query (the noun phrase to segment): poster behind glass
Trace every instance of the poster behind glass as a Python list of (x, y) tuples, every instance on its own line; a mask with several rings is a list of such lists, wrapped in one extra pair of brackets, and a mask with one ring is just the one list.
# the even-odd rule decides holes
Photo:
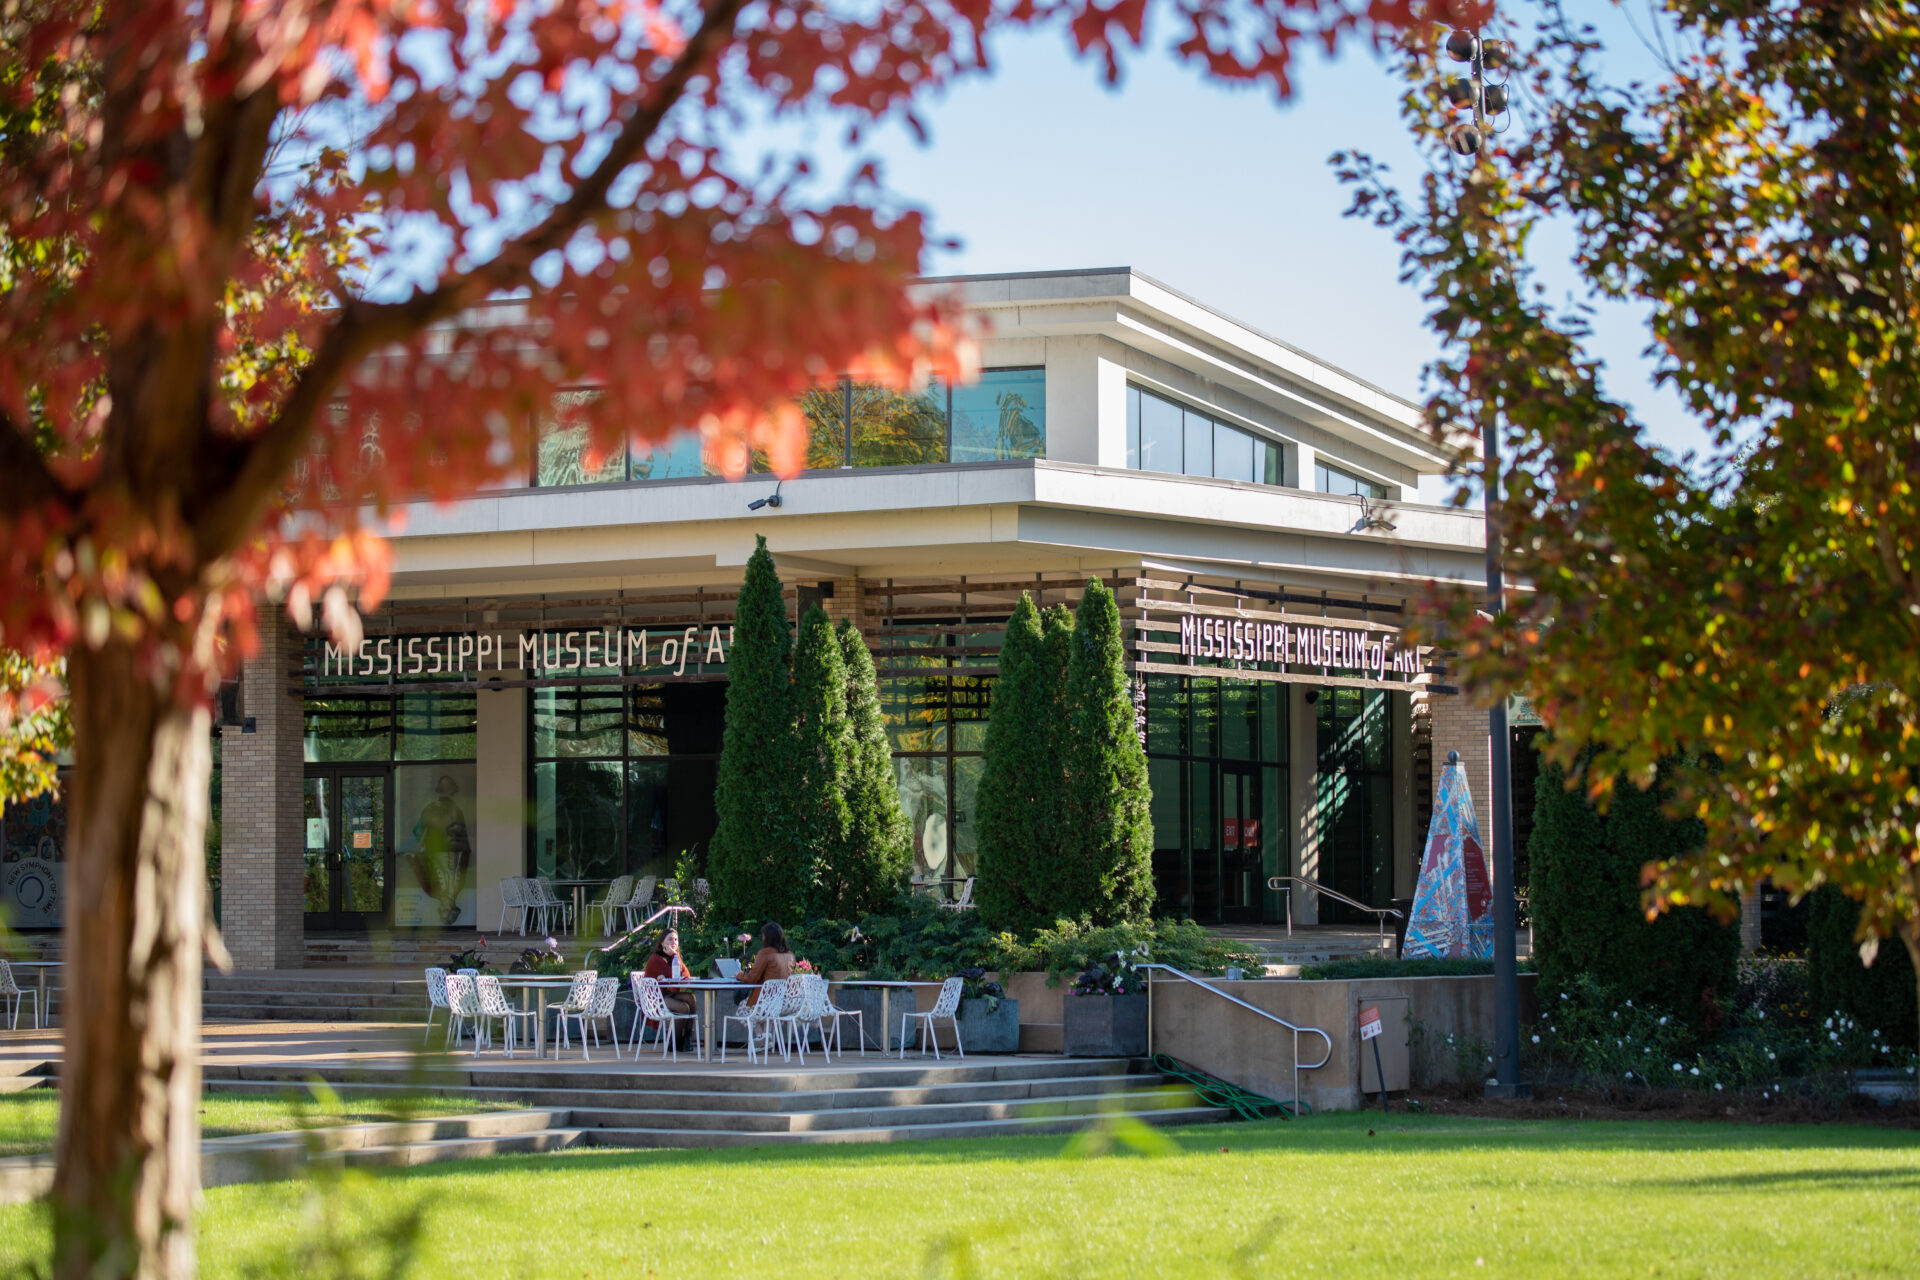
[(396, 926), (471, 926), (476, 922), (475, 823), (476, 765), (470, 762), (395, 766), (395, 850), (397, 862), (393, 909)]
[(64, 804), (54, 793), (44, 793), (30, 800), (6, 804), (0, 812), (0, 921), (13, 928), (42, 928), (60, 925), (60, 920), (66, 818)]

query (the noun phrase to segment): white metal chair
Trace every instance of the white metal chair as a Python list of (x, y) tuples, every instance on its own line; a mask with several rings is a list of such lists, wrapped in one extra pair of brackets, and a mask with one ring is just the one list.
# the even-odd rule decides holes
[(523, 937), (527, 932), (528, 914), (530, 909), (523, 877), (506, 877), (501, 880), (500, 889), (502, 906), (498, 932), (504, 932), (507, 927), (507, 918), (510, 912), (516, 915), (518, 933)]
[(786, 1048), (781, 1033), (781, 1019), (784, 1015), (789, 983), (787, 979), (768, 979), (759, 986), (757, 1000), (751, 1005), (745, 1006), (723, 1018), (721, 1037), (721, 1061), (725, 1063), (727, 1046), (726, 1023), (738, 1021), (743, 1026), (750, 1063), (755, 1062), (756, 1042), (762, 1051), (761, 1061), (770, 1060), (770, 1052), (776, 1041), (786, 1058)]
[(841, 1033), (841, 1021), (850, 1018), (856, 1020), (856, 1030), (860, 1054), (863, 1058), (866, 1052), (863, 1011), (858, 1009), (842, 1009), (832, 1004), (830, 994), (825, 1014), (831, 1021), (834, 1049), (844, 1055)]
[(711, 892), (709, 882), (706, 878), (695, 878), (688, 905), (694, 908), (695, 916), (703, 915), (706, 911), (711, 898)]
[(594, 1044), (599, 1045), (598, 1026), (603, 1020), (608, 1025), (610, 1038), (618, 1058), (617, 1030), (614, 1023), (614, 1010), (620, 990), (618, 982), (613, 980), (600, 981), (596, 977), (589, 999), (584, 1008), (577, 1010), (563, 1008), (559, 1016), (563, 1034), (567, 1019), (571, 1018), (579, 1024), (583, 1060), (590, 1060), (587, 1043), (590, 1028)]
[(472, 1022), (474, 1026), (477, 1054), (480, 1041), (478, 1025), (480, 1010), (474, 976), (466, 974), (447, 975), (446, 984), (449, 1012), (446, 1046), (450, 1051), (461, 1037), (463, 1022)]
[(534, 877), (526, 883), (535, 895), (537, 905), (542, 912), (542, 932), (551, 933), (556, 932), (553, 926), (553, 920), (556, 915), (560, 921), (559, 932), (577, 931), (572, 917), (573, 905), (572, 899), (559, 897), (547, 877)]
[(441, 1009), (448, 1009), (451, 1016), (446, 984), (448, 976), (443, 968), (429, 965), (424, 971), (428, 1004), (423, 1043), (429, 1038), (435, 1011)]
[(634, 1057), (638, 1060), (643, 1032), (649, 1020), (656, 1025), (663, 1061), (671, 1050), (673, 1060), (677, 1062), (677, 1024), (682, 1021), (692, 1022), (696, 1055), (701, 1049), (701, 1024), (697, 1013), (674, 1013), (666, 1005), (664, 992), (657, 980), (634, 971), (630, 979), (637, 1010), (631, 1041)]
[(41, 1029), (43, 1013), (39, 1003), (39, 993), (37, 989), (23, 989), (16, 982), (10, 965), (4, 960), (0, 960), (0, 999), (10, 1011), (9, 1028), (17, 1030), (20, 1009), (23, 1002), (30, 999), (34, 1002), (33, 1025), (35, 1029)]
[[(557, 1058), (561, 1044), (570, 1048), (570, 1042), (567, 1038), (566, 1021), (568, 1016), (584, 1015), (592, 1008), (594, 988), (598, 985), (598, 975), (596, 970), (582, 970), (574, 973), (565, 999), (558, 1006), (549, 1006), (556, 1011), (556, 1023), (555, 1034), (558, 1042), (554, 1053)], [(585, 1053), (585, 1037), (583, 1028), (583, 1057)]]
[(635, 877), (623, 874), (611, 881), (604, 895), (589, 905), (589, 912), (600, 912), (603, 936), (611, 936), (616, 913), (624, 914), (629, 904)]
[(924, 1055), (930, 1041), (936, 1060), (941, 1057), (934, 1024), (937, 1019), (946, 1019), (952, 1023), (956, 1048), (960, 1057), (965, 1058), (957, 1021), (957, 1012), (964, 985), (960, 977), (949, 977), (943, 983), (932, 1010), (925, 1012), (908, 1012), (903, 1014), (900, 1057), (904, 1058), (909, 1026), (918, 1021), (920, 1028), (920, 1052)]
[(951, 901), (943, 901), (940, 905), (948, 910), (961, 911), (973, 909), (972, 897), (976, 877), (970, 876), (964, 880), (962, 891), (958, 898)]
[(789, 1039), (804, 1066), (810, 1034), (817, 1031), (820, 1037), (822, 1054), (826, 1061), (831, 1062), (830, 1034), (828, 1030), (829, 1006), (826, 979), (816, 974), (800, 974), (789, 980), (789, 997), (781, 1018), (782, 1031)]
[[(508, 1058), (512, 1058), (516, 1039), (516, 1024), (521, 1020), (532, 1020), (538, 1017), (537, 1012), (530, 1010), (524, 1011), (516, 1009), (507, 1001), (495, 975), (483, 974), (474, 979), (479, 1011), (479, 1024), (490, 1046), (492, 1021), (498, 1020), (502, 1024), (504, 1053)], [(480, 1050), (476, 1043), (476, 1056)]]
[(627, 930), (636, 929), (645, 918), (644, 914), (653, 901), (658, 878), (654, 876), (643, 876), (634, 883), (632, 893), (622, 909)]

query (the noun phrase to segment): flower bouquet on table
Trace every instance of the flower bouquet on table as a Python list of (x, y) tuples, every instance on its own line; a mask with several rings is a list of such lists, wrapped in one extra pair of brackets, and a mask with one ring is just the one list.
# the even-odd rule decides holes
[(544, 940), (544, 947), (530, 947), (522, 951), (518, 959), (513, 962), (510, 972), (517, 974), (565, 974), (571, 971), (565, 958), (559, 950), (556, 939), (550, 936)]
[(735, 935), (733, 939), (741, 969), (745, 971), (751, 968), (758, 948), (755, 936), (750, 933), (743, 932)]
[(477, 947), (453, 953), (445, 964), (441, 966), (448, 973), (457, 973), (460, 969), (472, 968), (483, 974), (496, 972), (486, 959), (485, 950), (488, 944), (485, 938), (481, 936)]
[(796, 974), (816, 974), (817, 970), (811, 961), (806, 959), (798, 959), (792, 971)]

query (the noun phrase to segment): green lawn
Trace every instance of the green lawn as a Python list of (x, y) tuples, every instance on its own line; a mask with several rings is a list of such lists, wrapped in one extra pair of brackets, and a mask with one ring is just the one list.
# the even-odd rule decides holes
[[(451, 1115), (509, 1107), (508, 1103), (477, 1102), (463, 1098), (426, 1097), (410, 1099), (356, 1100), (338, 1107), (321, 1106), (311, 1098), (214, 1094), (203, 1096), (201, 1115), (205, 1137), (290, 1130), (299, 1127), (301, 1115), (314, 1124), (343, 1124), (396, 1118), (403, 1115)], [(58, 1123), (59, 1094), (50, 1088), (0, 1094), (0, 1156), (51, 1152)]]
[[(344, 1183), (326, 1196), (294, 1183), (214, 1189), (202, 1222), (203, 1275), (384, 1275), (386, 1245), (418, 1222), (414, 1277), (814, 1277), (964, 1276), (1027, 1277), (1446, 1276), (1913, 1276), (1920, 1253), (1920, 1143), (1913, 1134), (1864, 1128), (1589, 1122), (1507, 1122), (1347, 1113), (1300, 1120), (1173, 1130), (1171, 1153), (1063, 1156), (1059, 1138), (685, 1152), (594, 1151), (432, 1166)], [(0, 1273), (46, 1246), (36, 1212), (0, 1207)]]

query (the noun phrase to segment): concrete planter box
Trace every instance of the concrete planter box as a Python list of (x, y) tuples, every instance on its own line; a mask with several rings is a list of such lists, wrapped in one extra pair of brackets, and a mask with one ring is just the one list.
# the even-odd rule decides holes
[(957, 1020), (962, 1045), (968, 1053), (1010, 1054), (1019, 1052), (1020, 1029), (1018, 1000), (1002, 997), (992, 1012), (988, 1011), (989, 1000), (982, 998), (963, 999), (959, 1005)]
[(858, 1053), (860, 1047), (856, 1040), (856, 1033), (864, 1034), (867, 1049), (888, 1052), (896, 1051), (900, 1044), (900, 1026), (902, 1014), (916, 1008), (912, 990), (894, 990), (887, 1003), (887, 1011), (891, 1026), (882, 1027), (882, 989), (849, 986), (834, 989), (833, 1002), (839, 1009), (861, 1012), (863, 1016), (858, 1023), (843, 1019), (840, 1031), (845, 1051)]
[(1063, 1000), (1063, 1049), (1066, 1056), (1093, 1057), (1131, 1057), (1147, 1053), (1148, 1003), (1146, 995), (1068, 995)]

